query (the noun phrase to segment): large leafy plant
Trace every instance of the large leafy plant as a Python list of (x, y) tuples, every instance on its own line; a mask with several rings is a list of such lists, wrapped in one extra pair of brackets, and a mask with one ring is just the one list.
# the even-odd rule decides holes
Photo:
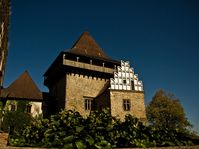
[(69, 110), (69, 111), (64, 110), (53, 116), (49, 119), (42, 119), (34, 121), (23, 130), (10, 137), (9, 142), (11, 145), (18, 146), (32, 146), (53, 147), (74, 149), (95, 148), (103, 148), (128, 147), (145, 147), (157, 146), (190, 145), (192, 141), (182, 133), (175, 129), (163, 128), (159, 128), (150, 126), (146, 126), (137, 119), (130, 115), (126, 116), (124, 121), (121, 121), (112, 117), (109, 109), (104, 109), (106, 110), (92, 112), (87, 118), (84, 118), (77, 112)]

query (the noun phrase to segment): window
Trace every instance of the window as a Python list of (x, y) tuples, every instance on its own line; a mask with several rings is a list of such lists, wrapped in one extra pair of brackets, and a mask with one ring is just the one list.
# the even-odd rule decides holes
[(85, 98), (85, 110), (91, 110), (92, 104), (92, 99), (87, 98), (86, 100)]
[(124, 78), (123, 83), (124, 84), (128, 83), (127, 82)]
[(12, 111), (16, 111), (16, 105), (15, 104), (11, 104), (10, 107), (11, 112)]
[(123, 101), (123, 105), (124, 111), (130, 111), (130, 100), (128, 99), (124, 99)]
[(135, 90), (134, 83), (134, 81), (131, 81), (131, 86), (132, 90)]
[(31, 109), (32, 105), (27, 105), (26, 107), (26, 111), (27, 113), (31, 113)]

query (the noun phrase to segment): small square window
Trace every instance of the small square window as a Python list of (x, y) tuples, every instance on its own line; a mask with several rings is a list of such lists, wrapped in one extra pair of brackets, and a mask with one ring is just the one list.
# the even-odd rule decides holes
[(130, 104), (130, 100), (128, 99), (124, 99), (123, 102), (123, 107), (124, 111), (130, 111), (130, 107), (131, 109)]

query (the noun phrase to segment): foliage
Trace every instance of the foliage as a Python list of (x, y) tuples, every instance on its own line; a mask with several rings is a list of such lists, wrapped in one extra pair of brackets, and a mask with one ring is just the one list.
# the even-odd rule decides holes
[(4, 114), (3, 103), (4, 102), (0, 101), (0, 131), (2, 131), (2, 119)]
[(28, 102), (26, 101), (18, 101), (17, 104), (17, 110), (15, 111), (5, 111), (3, 118), (2, 129), (3, 131), (7, 131), (8, 133), (9, 129), (9, 128), (14, 127), (15, 131), (18, 131), (24, 128), (24, 125), (29, 124), (33, 119), (31, 115), (27, 113), (24, 112), (26, 108), (26, 106)]
[(180, 102), (174, 95), (165, 93), (163, 90), (158, 90), (160, 91), (157, 91), (150, 104), (147, 106), (146, 111), (148, 120), (150, 124), (157, 128), (173, 129), (171, 130), (177, 129), (181, 131), (187, 131), (187, 128), (192, 126), (185, 116), (185, 113), (183, 108)]
[(109, 110), (95, 111), (90, 114), (87, 118), (83, 118), (78, 112), (68, 110), (70, 111), (63, 110), (49, 119), (42, 119), (34, 121), (23, 130), (10, 137), (9, 141), (10, 145), (17, 146), (37, 146), (44, 147), (73, 148), (81, 149), (88, 148), (103, 148), (128, 147), (141, 147), (162, 146), (185, 145), (189, 145), (193, 142), (185, 136), (187, 135), (174, 129), (170, 130), (169, 128), (159, 128), (150, 126), (146, 126), (137, 119), (130, 115), (126, 115), (125, 120), (121, 121), (112, 117)]
[(20, 112), (12, 111), (8, 111), (10, 112), (6, 112), (4, 116), (2, 127), (2, 128), (4, 131), (8, 131), (10, 127), (14, 127), (16, 131), (17, 131), (21, 130), (24, 126), (25, 124), (29, 124), (31, 122), (32, 118), (29, 114)]
[(28, 101), (17, 101), (17, 112), (23, 112), (23, 114), (26, 110), (26, 108), (29, 103)]
[(117, 146), (122, 147), (143, 147), (154, 146), (152, 141), (152, 143), (149, 142), (149, 138), (147, 133), (148, 131), (148, 127), (144, 126), (138, 119), (130, 115), (126, 115), (125, 120), (124, 122), (118, 121), (117, 125), (117, 129), (119, 132), (119, 137), (117, 141)]
[(105, 148), (116, 147), (116, 139), (118, 136), (117, 132), (116, 131), (115, 122), (116, 120), (112, 118), (112, 117), (109, 110), (107, 109), (108, 110), (103, 109), (102, 111), (95, 111), (87, 118), (85, 122), (86, 122), (86, 131), (90, 133), (88, 134), (92, 137), (90, 138), (94, 138), (95, 147), (97, 148), (101, 148), (101, 147)]

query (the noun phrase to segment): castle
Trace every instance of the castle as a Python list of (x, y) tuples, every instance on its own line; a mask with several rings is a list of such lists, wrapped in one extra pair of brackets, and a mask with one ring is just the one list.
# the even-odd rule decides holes
[(88, 116), (92, 111), (96, 110), (100, 111), (105, 108), (109, 109), (112, 116), (123, 120), (128, 113), (140, 119), (141, 121), (146, 122), (146, 117), (144, 99), (143, 83), (139, 80), (138, 75), (134, 73), (134, 69), (130, 65), (129, 61), (120, 61), (114, 60), (107, 56), (88, 32), (84, 32), (69, 50), (61, 52), (44, 74), (44, 85), (48, 87), (49, 91), (48, 93), (41, 92), (27, 71), (26, 71), (6, 88), (1, 89), (1, 93), (0, 97), (5, 106), (7, 111), (16, 111), (18, 108), (18, 102), (22, 101), (27, 103), (25, 111), (35, 116), (39, 115), (43, 112), (44, 117), (54, 114), (62, 109), (79, 111), (82, 116)]
[(124, 119), (126, 114), (131, 114), (141, 120), (145, 121), (146, 117), (144, 99), (144, 93), (142, 81), (138, 80), (138, 75), (134, 73), (134, 69), (130, 67), (130, 63), (129, 62), (113, 60), (107, 56), (96, 42), (88, 32), (84, 32), (72, 47), (72, 48), (66, 51), (62, 51), (47, 70), (44, 75), (44, 85), (48, 87), (49, 91), (49, 96), (45, 102), (46, 109), (48, 114), (55, 113), (61, 109), (74, 110), (78, 111), (81, 115), (85, 116), (89, 115), (91, 111), (96, 110), (101, 110), (104, 108), (109, 108), (112, 116), (119, 118)]

